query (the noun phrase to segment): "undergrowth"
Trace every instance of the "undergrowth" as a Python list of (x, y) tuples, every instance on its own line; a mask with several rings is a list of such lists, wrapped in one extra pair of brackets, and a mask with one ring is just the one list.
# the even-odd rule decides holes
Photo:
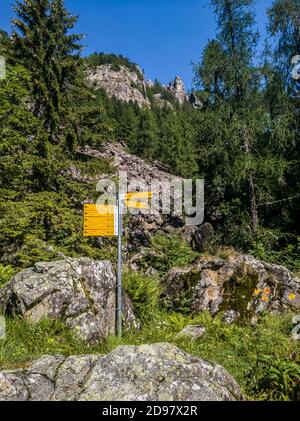
[[(243, 327), (236, 325), (224, 325), (221, 321), (221, 316), (213, 318), (207, 313), (197, 316), (185, 316), (175, 313), (169, 314), (158, 310), (154, 311), (153, 305), (148, 303), (148, 309), (152, 311), (152, 315), (139, 331), (126, 331), (122, 339), (111, 337), (107, 340), (95, 346), (90, 346), (76, 338), (73, 333), (60, 322), (45, 320), (35, 326), (19, 319), (12, 320), (7, 319), (6, 339), (0, 341), (0, 368), (9, 368), (24, 367), (27, 363), (47, 354), (57, 354), (70, 355), (92, 353), (105, 354), (113, 350), (119, 345), (138, 345), (148, 343), (155, 343), (166, 342), (174, 344), (192, 355), (220, 364), (232, 374), (241, 386), (248, 399), (255, 400), (285, 400), (294, 399), (299, 389), (300, 381), (299, 367), (300, 359), (300, 353), (299, 344), (290, 340), (291, 322), (291, 316), (280, 317), (274, 316), (264, 316), (255, 327)], [(188, 338), (175, 336), (188, 324), (200, 324), (205, 326), (206, 332), (204, 336), (198, 340), (192, 341)]]

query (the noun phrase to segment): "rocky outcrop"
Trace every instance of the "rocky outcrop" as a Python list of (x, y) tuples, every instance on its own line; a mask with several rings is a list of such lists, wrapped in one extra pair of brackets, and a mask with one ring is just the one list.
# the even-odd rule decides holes
[(227, 324), (237, 320), (255, 323), (257, 315), (267, 311), (280, 313), (287, 311), (300, 311), (300, 280), (284, 267), (259, 261), (251, 256), (241, 255), (230, 257), (226, 260), (214, 257), (210, 258), (203, 257), (198, 264), (190, 268), (171, 270), (167, 275), (165, 281), (165, 300), (172, 309), (180, 309), (181, 301), (188, 302), (192, 312), (199, 313), (208, 310), (214, 315), (220, 311), (224, 312), (223, 319)]
[(171, 82), (167, 88), (168, 91), (170, 91), (180, 104), (184, 104), (183, 103), (188, 101), (189, 99), (189, 97), (186, 92), (183, 80), (178, 76), (176, 76), (175, 80)]
[[(62, 319), (66, 325), (74, 330), (78, 337), (92, 343), (105, 338), (115, 333), (116, 293), (116, 276), (111, 263), (107, 261), (95, 261), (83, 258), (79, 259), (64, 258), (64, 260), (45, 263), (37, 263), (33, 268), (27, 269), (17, 274), (5, 287), (0, 290), (0, 311), (7, 315), (21, 316), (34, 323), (38, 322), (45, 318)], [(124, 303), (124, 310), (126, 322), (129, 326), (135, 326), (135, 320), (130, 300), (125, 296)]]
[(164, 343), (160, 344), (135, 346), (122, 346), (105, 356), (89, 355), (65, 357), (61, 356), (46, 356), (35, 362), (26, 369), (0, 372), (0, 401), (234, 401), (243, 399), (241, 391), (235, 380), (222, 367), (189, 355), (172, 345)]
[[(110, 177), (117, 176), (119, 172), (126, 172), (128, 177), (129, 182), (139, 179), (140, 180), (145, 180), (146, 183), (150, 183), (154, 179), (161, 182), (171, 182), (175, 180), (180, 180), (180, 177), (175, 176), (170, 173), (171, 170), (157, 161), (147, 161), (139, 157), (128, 152), (125, 145), (118, 143), (104, 143), (101, 150), (91, 148), (87, 146), (80, 148), (78, 152), (84, 155), (95, 158), (105, 159), (109, 159), (116, 168), (115, 174), (110, 175)], [(98, 178), (107, 178), (107, 176), (102, 174)]]
[(149, 107), (150, 103), (146, 95), (146, 86), (143, 75), (139, 72), (132, 71), (125, 66), (119, 66), (119, 69), (114, 69), (112, 65), (108, 64), (92, 67), (86, 71), (86, 79), (89, 85), (95, 88), (103, 88), (110, 97), (115, 97), (120, 100), (128, 103), (130, 101), (135, 102), (141, 107)]
[[(137, 67), (135, 71), (123, 65), (116, 66), (109, 64), (102, 64), (102, 65), (91, 67), (85, 71), (85, 75), (87, 83), (90, 87), (97, 89), (101, 88), (107, 93), (109, 97), (114, 97), (121, 101), (129, 103), (131, 101), (137, 103), (140, 108), (146, 107), (150, 109), (150, 102), (147, 96), (147, 88), (151, 89), (156, 85), (150, 80), (145, 80), (143, 72)], [(180, 105), (188, 102), (198, 109), (202, 109), (204, 105), (201, 100), (197, 97), (195, 93), (188, 94), (185, 89), (184, 83), (181, 77), (177, 76), (174, 80), (170, 82), (168, 86), (161, 86), (176, 99)], [(164, 99), (162, 93), (156, 93), (154, 96), (155, 103), (162, 108), (174, 108), (170, 101)]]

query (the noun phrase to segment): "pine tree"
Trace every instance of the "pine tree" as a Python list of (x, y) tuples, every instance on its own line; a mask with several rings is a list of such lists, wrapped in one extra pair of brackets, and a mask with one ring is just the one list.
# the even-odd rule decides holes
[(138, 126), (137, 131), (137, 136), (133, 144), (132, 149), (133, 153), (140, 155), (144, 155), (148, 157), (153, 157), (157, 146), (157, 137), (158, 131), (157, 124), (155, 118), (153, 114), (150, 110), (146, 109), (142, 109), (140, 114)]
[(268, 12), (269, 22), (268, 28), (271, 35), (276, 38), (275, 57), (276, 65), (281, 71), (286, 81), (291, 81), (291, 76), (292, 58), (297, 55), (300, 55), (300, 4), (299, 0), (275, 0)]
[(76, 16), (70, 15), (64, 5), (64, 0), (18, 0), (14, 9), (17, 16), (13, 21), (14, 26), (13, 41), (16, 55), (31, 72), (33, 85), (33, 93), (35, 104), (35, 115), (44, 119), (46, 129), (52, 134), (59, 132), (60, 127), (64, 125), (64, 120), (67, 110), (69, 89), (76, 80), (80, 47), (79, 42), (82, 36), (69, 33), (73, 28), (77, 20)]
[(293, 69), (293, 58), (300, 55), (300, 4), (299, 0), (275, 0), (268, 12), (269, 20), (268, 30), (275, 44), (273, 66), (273, 80), (271, 79), (268, 88), (268, 99), (270, 103), (270, 110), (273, 121), (273, 136), (277, 138), (280, 143), (285, 145), (285, 154), (288, 164), (288, 171), (286, 187), (284, 193), (275, 205), (274, 212), (280, 207), (283, 215), (282, 225), (286, 223), (288, 229), (294, 233), (296, 238), (299, 235), (300, 227), (298, 215), (299, 213), (300, 199), (299, 191), (300, 185), (300, 85), (299, 80), (295, 80), (292, 73)]

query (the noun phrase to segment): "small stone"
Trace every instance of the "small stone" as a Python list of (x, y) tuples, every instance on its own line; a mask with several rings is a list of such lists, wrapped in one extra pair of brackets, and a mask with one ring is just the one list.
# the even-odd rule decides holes
[(206, 330), (206, 329), (204, 326), (200, 325), (188, 325), (175, 337), (179, 338), (185, 336), (185, 337), (189, 337), (193, 340), (199, 339), (200, 338), (205, 334)]
[(194, 249), (197, 251), (201, 252), (205, 251), (208, 245), (214, 234), (214, 230), (211, 224), (209, 223), (205, 223), (199, 227), (197, 231), (193, 234), (193, 241)]
[(225, 311), (222, 317), (222, 322), (229, 325), (234, 323), (239, 319), (240, 315), (239, 313), (234, 310), (227, 310), (229, 311)]

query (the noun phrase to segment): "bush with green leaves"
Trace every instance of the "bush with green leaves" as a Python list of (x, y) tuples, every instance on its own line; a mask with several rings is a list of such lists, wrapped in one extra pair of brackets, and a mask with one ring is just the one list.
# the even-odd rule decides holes
[(0, 288), (4, 286), (5, 286), (6, 283), (9, 282), (15, 273), (15, 271), (13, 267), (9, 265), (6, 265), (0, 264)]
[(251, 374), (253, 384), (254, 380), (256, 385), (252, 386), (254, 392), (256, 391), (261, 399), (264, 399), (276, 401), (282, 401), (297, 400), (300, 389), (300, 361), (297, 362), (286, 359), (265, 357), (258, 360), (255, 368)]
[(285, 246), (284, 248), (276, 250), (274, 247), (271, 248), (267, 246), (265, 242), (260, 241), (254, 242), (252, 246), (251, 253), (257, 258), (264, 261), (277, 264), (287, 266), (290, 270), (299, 271), (300, 269), (300, 237), (297, 237), (295, 241)]
[(162, 287), (158, 278), (154, 277), (147, 276), (142, 273), (138, 273), (130, 270), (126, 270), (124, 274), (123, 279), (124, 288), (129, 297), (132, 301), (137, 317), (142, 321), (148, 321), (154, 317), (159, 311), (160, 298), (162, 291)]
[(151, 247), (151, 253), (148, 254), (141, 259), (141, 265), (147, 268), (151, 267), (158, 271), (160, 274), (164, 274), (173, 267), (184, 267), (189, 265), (197, 259), (198, 253), (194, 252), (188, 243), (179, 235), (157, 235), (153, 237)]

